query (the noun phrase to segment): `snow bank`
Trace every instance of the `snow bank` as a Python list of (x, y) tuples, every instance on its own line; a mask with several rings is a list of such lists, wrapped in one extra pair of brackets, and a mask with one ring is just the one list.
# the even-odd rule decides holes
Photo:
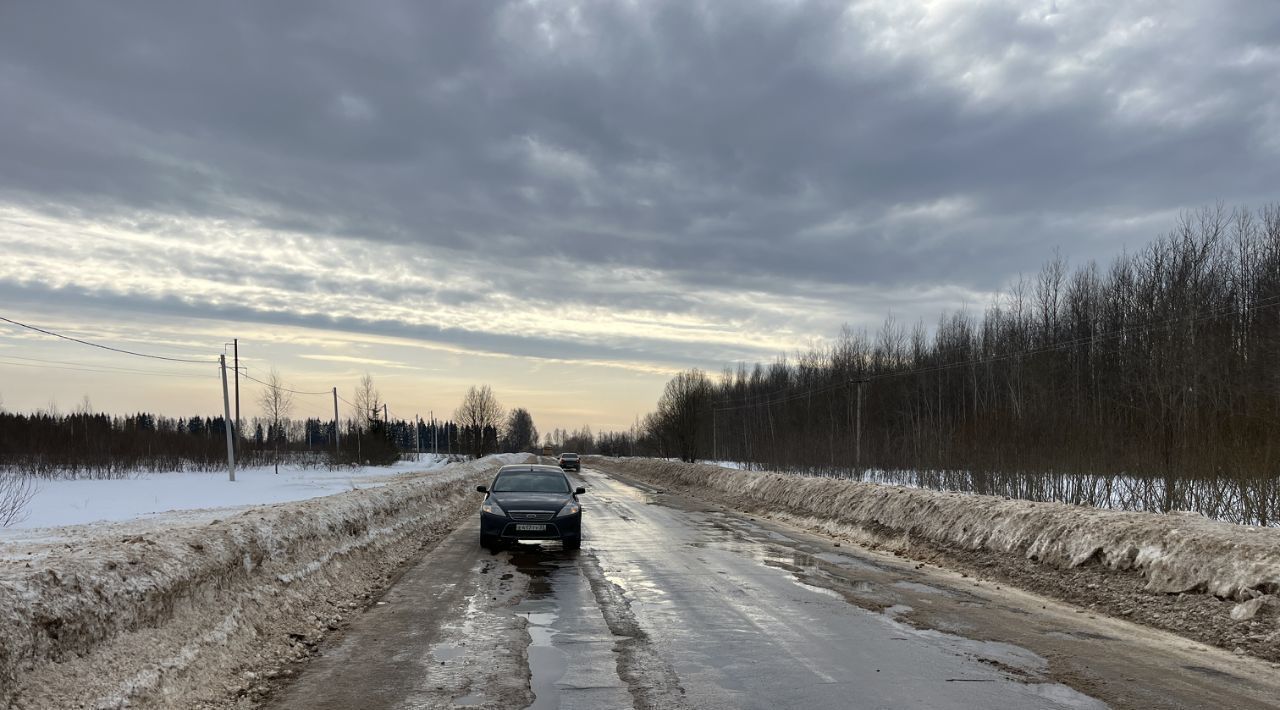
[(351, 599), (392, 573), (395, 565), (475, 511), (478, 499), (472, 486), (487, 479), (499, 465), (528, 460), (524, 454), (506, 454), (464, 463), (380, 486), (302, 501), (235, 510), (198, 524), (174, 525), (152, 520), (79, 527), (82, 534), (0, 545), (0, 701), (19, 707), (198, 706), (193, 698), (225, 693), (225, 677), (269, 641), (287, 638), (312, 643), (335, 618), (336, 599)]
[(422, 461), (401, 461), (389, 466), (322, 468), (282, 465), (278, 475), (271, 466), (238, 468), (235, 483), (227, 481), (227, 471), (144, 473), (132, 478), (101, 480), (94, 479), (38, 480), (36, 493), (26, 506), (22, 519), (0, 532), (0, 541), (12, 538), (11, 530), (85, 524), (100, 521), (117, 521), (184, 510), (267, 504), (308, 499), (391, 482), (397, 476), (441, 468), (448, 458), (428, 456)]
[(588, 464), (621, 472), (658, 485), (698, 495), (722, 497), (755, 509), (791, 514), (816, 527), (854, 533), (868, 541), (898, 543), (915, 540), (1023, 555), (1030, 559), (1066, 568), (1094, 562), (1116, 570), (1135, 569), (1145, 574), (1149, 592), (1204, 592), (1238, 601), (1280, 592), (1280, 529), (1234, 525), (1188, 513), (1160, 514), (1118, 511), (804, 476), (734, 470), (714, 466), (654, 460), (593, 458)]

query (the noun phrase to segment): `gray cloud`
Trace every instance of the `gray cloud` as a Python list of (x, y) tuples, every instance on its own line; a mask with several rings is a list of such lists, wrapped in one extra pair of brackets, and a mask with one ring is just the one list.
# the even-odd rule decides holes
[[(1280, 7), (1272, 2), (989, 2), (922, 9), (908, 2), (454, 2), (427, 3), (78, 4), (10, 3), (0, 10), (0, 159), (0, 201), (49, 214), (132, 222), (139, 232), (156, 229), (149, 219), (224, 220), (335, 239), (335, 256), (349, 244), (393, 244), (464, 263), (484, 289), (367, 283), (359, 288), (368, 297), (479, 307), (503, 295), (535, 312), (561, 301), (734, 323), (754, 318), (753, 331), (821, 327), (891, 305), (869, 293), (908, 294), (939, 286), (982, 294), (1035, 267), (1058, 245), (1076, 260), (1105, 256), (1153, 237), (1171, 211), (1215, 201), (1264, 203), (1280, 182)], [(400, 334), (540, 357), (645, 358), (669, 364), (749, 356), (769, 348), (728, 349), (616, 334), (585, 351), (462, 325), (436, 326), (375, 319), (312, 324)], [(177, 263), (192, 278), (303, 293), (341, 288), (323, 272), (245, 271), (237, 258)], [(807, 322), (753, 312), (752, 304), (810, 298), (825, 315)], [(621, 268), (662, 275), (658, 285), (609, 278)], [(133, 308), (175, 307), (163, 297), (131, 299)], [(262, 319), (262, 308), (230, 313), (224, 307), (209, 314)], [(756, 294), (732, 306), (735, 291)]]
[(554, 334), (526, 333), (501, 333), (408, 323), (401, 320), (375, 317), (332, 316), (316, 313), (263, 310), (236, 304), (199, 304), (173, 297), (150, 298), (91, 291), (75, 287), (51, 288), (26, 284), (19, 285), (0, 280), (0, 295), (9, 306), (28, 309), (76, 311), (82, 316), (100, 317), (105, 314), (122, 312), (176, 322), (192, 319), (243, 323), (267, 326), (287, 326), (430, 342), (475, 354), (503, 355), (544, 360), (575, 360), (627, 368), (649, 365), (675, 370), (696, 367), (706, 367), (733, 359), (767, 359), (776, 353), (752, 348), (749, 344), (728, 348), (696, 344), (678, 345), (665, 340), (640, 337), (614, 336), (609, 343), (590, 343)]

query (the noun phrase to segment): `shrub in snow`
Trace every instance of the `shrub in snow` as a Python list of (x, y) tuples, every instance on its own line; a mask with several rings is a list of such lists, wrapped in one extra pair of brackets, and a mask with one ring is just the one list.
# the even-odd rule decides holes
[(36, 492), (36, 485), (33, 477), (17, 472), (8, 472), (0, 471), (0, 527), (5, 527), (21, 521), (25, 515), (25, 508)]

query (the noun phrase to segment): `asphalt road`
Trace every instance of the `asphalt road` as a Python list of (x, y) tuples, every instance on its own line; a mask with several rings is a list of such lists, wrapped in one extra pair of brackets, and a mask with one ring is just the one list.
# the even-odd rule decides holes
[(1133, 708), (1274, 707), (1280, 702), (1280, 680), (1269, 666), (1145, 628), (866, 550), (838, 547), (830, 540), (588, 470), (582, 472), (585, 542), (577, 553), (534, 544), (492, 554), (479, 548), (475, 523), (465, 524), (411, 568), (268, 705), (274, 708), (806, 708)]

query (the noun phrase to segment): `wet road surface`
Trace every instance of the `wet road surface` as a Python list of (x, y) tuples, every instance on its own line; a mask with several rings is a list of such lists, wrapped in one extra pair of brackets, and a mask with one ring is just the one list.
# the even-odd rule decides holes
[(475, 524), (461, 527), (408, 571), (268, 705), (277, 708), (925, 708), (1270, 707), (1280, 696), (1275, 670), (1194, 643), (1022, 594), (858, 549), (839, 548), (830, 540), (587, 470), (577, 476), (586, 487), (583, 550), (564, 552), (556, 545), (525, 545), (493, 554), (479, 548)]

